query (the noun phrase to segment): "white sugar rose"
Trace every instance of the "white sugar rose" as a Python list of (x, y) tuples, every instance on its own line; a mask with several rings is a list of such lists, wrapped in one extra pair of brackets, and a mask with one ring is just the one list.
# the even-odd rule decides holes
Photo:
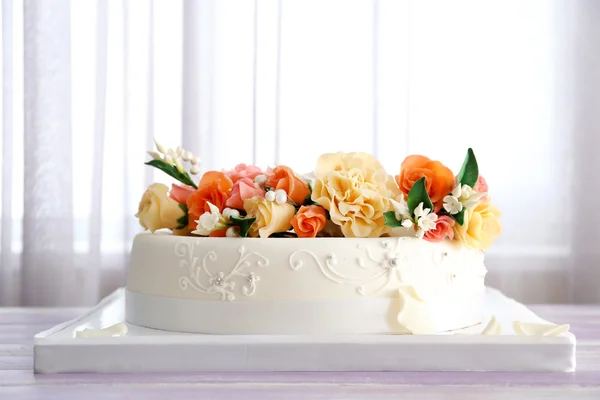
[(180, 207), (178, 202), (168, 196), (168, 188), (165, 184), (156, 183), (149, 186), (145, 193), (144, 193), (140, 202), (136, 216), (139, 220), (141, 226), (153, 232), (161, 228), (175, 229), (179, 224), (177, 220), (185, 215), (184, 211)]
[(255, 216), (256, 220), (252, 225), (249, 231), (249, 236), (254, 237), (259, 236), (262, 238), (267, 238), (272, 234), (278, 232), (286, 232), (292, 228), (291, 221), (295, 214), (295, 210), (294, 206), (288, 203), (279, 204), (257, 196), (249, 199), (244, 199), (244, 208), (250, 218)]

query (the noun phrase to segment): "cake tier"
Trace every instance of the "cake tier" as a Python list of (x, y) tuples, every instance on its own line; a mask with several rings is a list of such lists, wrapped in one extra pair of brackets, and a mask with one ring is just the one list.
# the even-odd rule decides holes
[(358, 333), (438, 333), (462, 328), (479, 323), (483, 316), (484, 280), (486, 272), (482, 252), (467, 250), (456, 242), (445, 241), (434, 243), (414, 238), (398, 237), (366, 239), (332, 238), (299, 239), (285, 238), (215, 238), (181, 237), (163, 233), (143, 233), (136, 236), (133, 245), (127, 287), (127, 320), (135, 324), (163, 330), (217, 334), (335, 334)]

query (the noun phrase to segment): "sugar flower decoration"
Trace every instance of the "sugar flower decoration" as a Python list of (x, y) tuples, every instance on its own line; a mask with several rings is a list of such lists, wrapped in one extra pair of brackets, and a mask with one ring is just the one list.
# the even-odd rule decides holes
[(399, 202), (393, 199), (390, 199), (390, 202), (394, 208), (395, 216), (397, 220), (401, 221), (401, 225), (405, 228), (409, 228), (413, 227), (413, 222), (407, 205), (405, 200), (402, 197)]
[(157, 151), (158, 152), (150, 151), (147, 153), (155, 160), (161, 160), (170, 165), (174, 165), (181, 174), (186, 172), (183, 162), (189, 162), (191, 166), (190, 169), (190, 173), (194, 175), (198, 174), (200, 170), (199, 168), (200, 160), (197, 156), (195, 156), (189, 151), (184, 149), (180, 146), (174, 149), (168, 148), (166, 147), (155, 138), (154, 141)]
[(471, 208), (477, 205), (483, 197), (487, 196), (487, 192), (476, 192), (469, 186), (465, 184), (461, 185), (459, 184), (452, 190), (451, 194), (444, 197), (443, 207), (449, 214), (454, 215), (462, 211), (463, 208)]
[(213, 231), (222, 229), (227, 226), (227, 222), (225, 218), (220, 212), (218, 207), (209, 202), (207, 202), (211, 212), (206, 212), (200, 216), (200, 218), (196, 221), (197, 225), (196, 230), (192, 231), (192, 234), (207, 236)]
[(437, 218), (438, 218), (437, 214), (433, 213), (430, 208), (423, 208), (423, 201), (414, 209), (415, 222), (419, 228), (417, 231), (417, 237), (422, 238), (426, 232), (430, 230), (435, 229), (436, 225)]

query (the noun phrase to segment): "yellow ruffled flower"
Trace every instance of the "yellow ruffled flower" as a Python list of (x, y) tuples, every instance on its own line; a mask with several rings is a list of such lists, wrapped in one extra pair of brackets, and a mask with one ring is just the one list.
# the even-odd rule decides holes
[(295, 214), (295, 207), (289, 203), (279, 204), (274, 201), (269, 201), (264, 198), (258, 197), (249, 198), (244, 200), (244, 208), (248, 216), (256, 218), (249, 231), (249, 236), (254, 237), (259, 236), (262, 238), (268, 238), (272, 233), (281, 232), (286, 232), (292, 228), (291, 221)]
[(135, 216), (139, 219), (141, 226), (153, 232), (163, 228), (174, 229), (180, 224), (176, 221), (185, 215), (184, 211), (179, 207), (179, 203), (168, 196), (168, 187), (160, 183), (156, 183), (149, 186), (143, 195), (138, 207), (138, 211)]
[(499, 208), (493, 205), (488, 201), (481, 201), (474, 207), (467, 209), (464, 216), (464, 223), (461, 227), (458, 223), (454, 225), (455, 239), (461, 240), (467, 248), (484, 250), (491, 246), (494, 240), (501, 234), (502, 228), (499, 219), (501, 216), (501, 212)]
[(360, 153), (339, 153), (325, 154), (320, 157), (314, 172), (315, 178), (311, 199), (329, 211), (331, 221), (340, 227), (345, 237), (378, 237), (390, 230), (384, 223), (384, 213), (392, 208), (389, 199), (399, 197), (399, 190), (393, 178), (387, 174), (383, 167), (371, 154)]

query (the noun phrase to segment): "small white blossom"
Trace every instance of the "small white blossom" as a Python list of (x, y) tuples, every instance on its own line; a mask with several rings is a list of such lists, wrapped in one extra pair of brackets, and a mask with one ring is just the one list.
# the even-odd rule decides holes
[(465, 184), (461, 185), (460, 184), (455, 187), (450, 195), (444, 197), (444, 202), (443, 207), (449, 214), (454, 215), (460, 212), (464, 208), (470, 208), (476, 206), (479, 202), (488, 192), (475, 192), (470, 186)]
[(193, 175), (195, 175), (199, 173), (200, 171), (200, 169), (198, 165), (193, 164), (190, 168), (190, 173)]
[(276, 195), (274, 191), (269, 191), (265, 193), (265, 199), (268, 201), (275, 201), (276, 197)]
[(459, 200), (458, 198), (453, 195), (449, 195), (444, 197), (443, 202), (443, 206), (446, 211), (450, 214), (452, 215), (457, 214), (463, 209), (463, 205)]
[(193, 155), (190, 151), (184, 151), (182, 155), (183, 162), (184, 161), (188, 162), (192, 159)]
[(435, 229), (436, 225), (437, 218), (437, 214), (433, 213), (430, 208), (423, 208), (423, 201), (414, 209), (415, 219), (417, 219), (417, 224), (421, 230), (426, 231), (433, 229)]
[(222, 219), (223, 218), (220, 213), (218, 208), (210, 202), (207, 202), (210, 208), (210, 212), (206, 212), (201, 215), (199, 219), (195, 221), (197, 224), (197, 229), (191, 232), (194, 234), (206, 236), (210, 234), (214, 230), (223, 228)]
[(451, 193), (452, 196), (458, 199), (459, 198), (461, 197), (462, 191), (461, 186), (459, 183), (453, 190)]
[(259, 174), (261, 175), (257, 175), (254, 179), (254, 183), (259, 185), (263, 185), (267, 180), (267, 176), (263, 174)]
[(469, 186), (465, 184), (461, 186), (461, 195), (459, 196), (461, 200), (466, 200), (470, 198), (473, 193), (474, 192), (472, 188)]
[(176, 153), (177, 157), (182, 157), (184, 155), (185, 151), (181, 146), (177, 146), (176, 150), (175, 151), (175, 155)]
[(175, 165), (178, 171), (183, 174), (184, 173), (186, 172), (185, 168), (184, 168), (180, 158), (177, 158), (173, 161), (175, 161)]
[(166, 154), (167, 150), (156, 138), (154, 138), (154, 142), (157, 149), (159, 153), (164, 154)]
[(487, 195), (487, 192), (473, 192), (466, 201), (463, 201), (464, 207), (467, 208), (473, 207), (478, 204), (481, 199), (482, 198)]
[(238, 232), (236, 228), (236, 227), (231, 226), (233, 227), (228, 228), (226, 232), (226, 237), (238, 237)]
[(194, 166), (199, 164), (200, 162), (200, 158), (194, 155), (190, 159), (190, 163)]
[(225, 208), (222, 214), (225, 219), (229, 219), (230, 217), (234, 217), (239, 218), (240, 216), (240, 212), (236, 209), (229, 208)]
[(401, 225), (405, 228), (412, 228), (414, 224), (412, 220), (410, 219), (404, 219), (403, 221), (402, 219)]
[(161, 160), (162, 158), (160, 154), (160, 153), (152, 151), (148, 151), (147, 153), (155, 160)]
[(281, 205), (286, 203), (288, 199), (287, 194), (284, 190), (280, 189), (278, 189), (274, 192), (275, 194), (275, 201), (276, 203)]
[(395, 212), (395, 216), (397, 220), (401, 221), (405, 219), (410, 219), (410, 215), (407, 204), (404, 200), (401, 200), (400, 202), (393, 199), (389, 199), (393, 207)]
[(167, 154), (165, 154), (164, 159), (165, 163), (170, 164), (168, 165), (173, 165), (174, 160), (173, 159), (171, 155)]

